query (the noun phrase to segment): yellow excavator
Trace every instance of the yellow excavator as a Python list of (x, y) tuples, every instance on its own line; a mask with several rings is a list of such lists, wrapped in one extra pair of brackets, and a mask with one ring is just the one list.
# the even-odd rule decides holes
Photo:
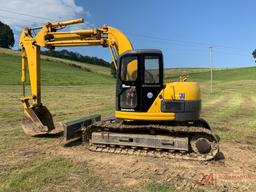
[[(20, 39), (21, 52), (22, 58), (22, 73), (23, 95), (20, 99), (23, 104), (24, 110), (22, 125), (25, 133), (32, 136), (55, 134), (64, 130), (64, 136), (66, 141), (70, 141), (78, 137), (82, 137), (84, 142), (88, 143), (88, 148), (93, 151), (97, 151), (127, 154), (138, 154), (150, 156), (199, 160), (207, 160), (214, 159), (219, 149), (219, 142), (216, 136), (212, 132), (207, 122), (200, 118), (201, 104), (199, 85), (195, 82), (181, 81), (168, 83), (164, 84), (163, 63), (163, 55), (160, 50), (150, 49), (135, 50), (127, 37), (119, 29), (104, 25), (98, 28), (92, 29), (85, 29), (73, 31), (63, 31), (62, 29), (69, 25), (82, 23), (84, 19), (80, 19), (58, 22), (49, 22), (39, 28), (25, 28), (22, 32)], [(53, 118), (47, 107), (42, 104), (41, 96), (40, 47), (51, 49), (58, 47), (69, 47), (72, 46), (100, 46), (109, 48), (117, 72), (116, 79), (116, 106), (115, 117), (101, 121), (100, 115), (92, 115), (88, 117), (66, 123), (62, 126), (58, 123), (54, 122)], [(25, 92), (26, 76), (27, 67), (28, 67), (31, 91), (31, 96), (26, 96)]]

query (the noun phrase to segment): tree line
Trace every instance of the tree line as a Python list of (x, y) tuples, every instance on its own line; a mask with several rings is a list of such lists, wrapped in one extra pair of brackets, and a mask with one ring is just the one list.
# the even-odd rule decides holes
[(51, 50), (42, 51), (40, 52), (44, 55), (61, 58), (65, 59), (69, 59), (70, 60), (82, 62), (90, 64), (103, 66), (107, 67), (111, 67), (111, 63), (108, 62), (103, 59), (97, 57), (93, 57), (80, 54), (80, 53), (67, 50), (64, 49), (59, 51)]

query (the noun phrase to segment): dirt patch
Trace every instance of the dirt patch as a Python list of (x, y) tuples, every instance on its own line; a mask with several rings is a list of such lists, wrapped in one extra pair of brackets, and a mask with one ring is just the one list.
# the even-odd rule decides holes
[(174, 184), (179, 189), (183, 191), (189, 191), (201, 188), (207, 191), (253, 191), (256, 187), (256, 150), (255, 146), (228, 141), (221, 141), (220, 146), (225, 158), (224, 160), (203, 162), (158, 158), (135, 156), (121, 155), (104, 153), (92, 152), (86, 149), (86, 146), (80, 145), (69, 147), (56, 146), (57, 142), (48, 147), (46, 143), (44, 146), (48, 154), (59, 156), (70, 159), (77, 162), (85, 162), (89, 168), (102, 178), (103, 178), (105, 182), (114, 184), (118, 186), (135, 187), (133, 186), (144, 184), (153, 180), (154, 182)]
[(248, 144), (255, 145), (256, 145), (256, 136), (248, 136), (246, 137), (246, 141)]

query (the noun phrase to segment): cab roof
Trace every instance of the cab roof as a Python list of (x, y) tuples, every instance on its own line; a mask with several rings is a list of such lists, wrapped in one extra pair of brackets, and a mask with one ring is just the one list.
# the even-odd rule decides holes
[(136, 49), (138, 50), (133, 50), (127, 51), (120, 55), (121, 58), (123, 55), (132, 54), (162, 54), (162, 51), (158, 49)]

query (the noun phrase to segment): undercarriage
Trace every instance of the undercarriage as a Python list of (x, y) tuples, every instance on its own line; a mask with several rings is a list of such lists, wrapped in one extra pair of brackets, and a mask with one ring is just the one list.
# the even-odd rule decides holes
[(97, 122), (90, 120), (92, 124), (85, 127), (76, 132), (76, 137), (81, 136), (89, 150), (97, 152), (103, 152), (121, 154), (138, 155), (154, 157), (158, 157), (182, 159), (197, 160), (202, 161), (214, 159), (220, 149), (218, 145), (219, 141), (217, 137), (213, 135), (207, 122), (202, 119), (194, 122), (184, 122), (180, 123), (176, 122), (159, 122), (125, 121), (120, 121), (113, 119), (101, 121)]

